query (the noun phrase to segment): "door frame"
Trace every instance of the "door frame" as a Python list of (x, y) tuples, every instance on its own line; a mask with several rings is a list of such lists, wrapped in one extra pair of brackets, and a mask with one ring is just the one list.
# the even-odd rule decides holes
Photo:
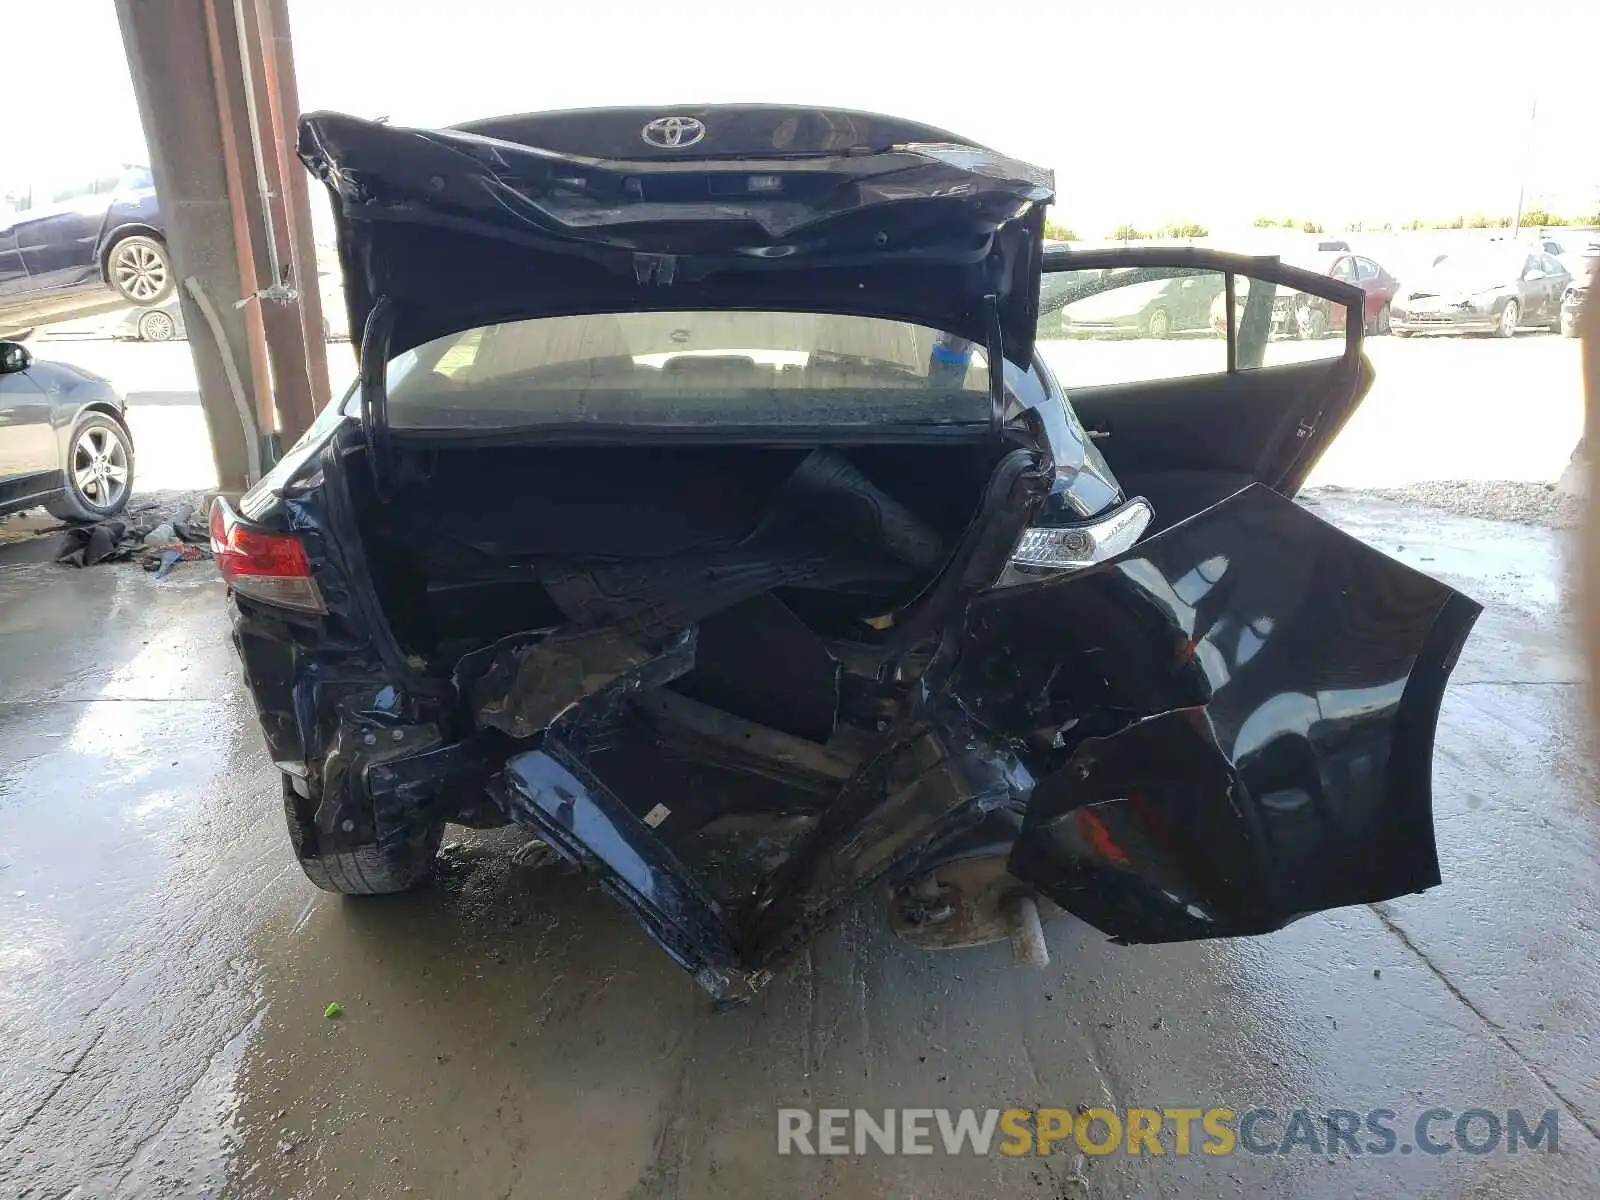
[[(1299, 486), (1306, 468), (1299, 465), (1316, 461), (1366, 395), (1373, 372), (1363, 353), (1365, 292), (1357, 285), (1285, 263), (1276, 255), (1246, 255), (1193, 246), (1151, 246), (1082, 250), (1049, 247), (1043, 252), (1043, 273), (1141, 268), (1214, 272), (1224, 274), (1226, 363), (1224, 372), (1208, 372), (1198, 377), (1237, 376), (1242, 372), (1292, 370), (1302, 364), (1262, 365), (1270, 336), (1271, 312), (1251, 312), (1255, 325), (1267, 331), (1261, 341), (1241, 346), (1236, 311), (1236, 277), (1240, 275), (1311, 295), (1344, 308), (1344, 353), (1330, 364), (1326, 396), (1345, 398), (1341, 408), (1324, 407), (1300, 417), (1295, 433), (1298, 448), (1274, 480), (1260, 480), (1290, 496)], [(1075, 300), (1138, 282), (1122, 276), (1103, 289), (1084, 290)], [(1064, 388), (1070, 401), (1073, 389)]]

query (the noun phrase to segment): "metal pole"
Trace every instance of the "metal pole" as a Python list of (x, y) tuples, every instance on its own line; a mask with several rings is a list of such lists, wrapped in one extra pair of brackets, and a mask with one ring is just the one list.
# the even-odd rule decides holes
[[(254, 410), (258, 441), (272, 436), (276, 425), (261, 310), (252, 300), (260, 289), (251, 211), (246, 184), (247, 166), (236, 135), (247, 108), (248, 89), (242, 75), (242, 63), (228, 57), (224, 47), (224, 13), (217, 0), (203, 0), (205, 30), (219, 123), (219, 146), (225, 170), (235, 252), (238, 260), (241, 291), (237, 298), (229, 297), (235, 310), (242, 311), (247, 332), (251, 374), (254, 378)], [(213, 304), (221, 298), (212, 296)]]
[(247, 124), (263, 221), (266, 233), (265, 250), (270, 269), (270, 280), (264, 295), (275, 300), (284, 286), (283, 271), (279, 261), (273, 210), (273, 201), (262, 144), (260, 117), (257, 104), (254, 64), (256, 59), (248, 32), (253, 23), (246, 19), (245, 0), (232, 0), (239, 67), (242, 77)]
[(1519, 234), (1524, 204), (1526, 178), (1532, 151), (1537, 108), (1536, 97), (1531, 106), (1528, 133), (1519, 180), (1519, 185), (1516, 214), (1512, 227), (1514, 238)]
[(314, 228), (310, 209), (308, 175), (296, 156), (297, 123), (300, 112), (294, 63), (288, 0), (264, 0), (263, 27), (268, 33), (267, 74), (278, 135), (276, 140), (281, 184), (293, 244), (292, 252), (300, 295), (300, 312), (313, 411), (320, 410), (331, 398), (327, 348)]
[(326, 355), (319, 315), (313, 340), (301, 313), (308, 293), (316, 295), (314, 262), (307, 268), (295, 253), (294, 214), (286, 202), (283, 149), (285, 138), (292, 135), (282, 128), (283, 118), (276, 99), (276, 66), (270, 10), (259, 0), (251, 0), (246, 12), (243, 0), (235, 0), (234, 12), (245, 17), (239, 33), (247, 59), (245, 73), (257, 95), (250, 109), (252, 124), (251, 137), (265, 219), (264, 239), (277, 283), (257, 294), (273, 378), (278, 431), (283, 443), (292, 443), (311, 424), (317, 408), (309, 366), (312, 357)]

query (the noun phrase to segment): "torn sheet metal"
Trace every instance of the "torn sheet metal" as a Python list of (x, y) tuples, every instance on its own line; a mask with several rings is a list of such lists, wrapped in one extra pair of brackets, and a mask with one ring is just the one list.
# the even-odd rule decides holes
[(747, 998), (765, 979), (763, 972), (747, 968), (734, 944), (729, 924), (712, 898), (654, 834), (651, 827), (625, 804), (557, 738), (550, 738), (542, 749), (514, 756), (505, 768), (506, 802), (514, 819), (538, 832), (563, 857), (595, 874), (602, 888), (630, 910), (660, 947), (717, 999), (729, 1001)]
[(659, 686), (690, 671), (694, 664), (696, 630), (688, 629), (671, 638), (663, 650), (648, 650), (613, 628), (560, 630), (530, 642), (521, 638), (507, 639), (469, 657), (457, 671), (480, 724), (523, 740), (541, 733), (572, 706), (609, 688), (626, 691)]
[(916, 868), (919, 858), (950, 836), (976, 824), (988, 813), (1024, 802), (1033, 780), (1007, 748), (976, 736), (962, 708), (945, 698), (934, 697), (888, 735), (885, 745), (837, 795), (809, 839), (770, 882), (748, 928), (748, 945), (763, 964), (781, 961), (821, 929), (863, 890), (886, 878), (900, 878)]
[(1011, 862), (1012, 872), (1120, 941), (1160, 941), (1266, 932), (1310, 912), (1418, 891), (1440, 882), (1432, 831), (1431, 768), (1434, 726), (1448, 675), (1481, 608), (1448, 587), (1381, 554), (1263, 487), (1251, 487), (1090, 572), (988, 595), (973, 606), (955, 688), (989, 729), (1040, 744), (1084, 714), (1120, 714), (1124, 727), (1035, 760), (1039, 776)]
[(825, 800), (809, 833), (745, 903), (720, 908), (651, 827), (584, 766), (579, 733), (601, 713), (602, 691), (569, 710), (537, 753), (515, 757), (506, 775), (511, 811), (591, 868), (669, 952), (721, 999), (738, 998), (879, 880), (903, 883), (972, 853), (979, 826), (1007, 829), (1008, 874), (1122, 942), (1166, 941), (1267, 932), (1310, 912), (1418, 891), (1440, 881), (1432, 833), (1430, 775), (1434, 723), (1448, 674), (1479, 609), (1471, 600), (1350, 538), (1264, 487), (1252, 487), (1098, 569), (989, 592), (970, 604), (954, 667), (927, 672), (936, 690), (915, 693), (869, 757)]

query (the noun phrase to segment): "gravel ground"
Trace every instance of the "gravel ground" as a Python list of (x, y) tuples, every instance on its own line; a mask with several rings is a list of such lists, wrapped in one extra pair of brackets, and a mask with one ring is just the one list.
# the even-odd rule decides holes
[(1508, 521), (1559, 529), (1576, 528), (1580, 523), (1585, 503), (1583, 499), (1560, 491), (1555, 484), (1504, 480), (1430, 481), (1391, 488), (1355, 489), (1332, 486), (1308, 488), (1301, 493), (1302, 497), (1315, 501), (1319, 496), (1341, 494), (1369, 496), (1475, 518)]

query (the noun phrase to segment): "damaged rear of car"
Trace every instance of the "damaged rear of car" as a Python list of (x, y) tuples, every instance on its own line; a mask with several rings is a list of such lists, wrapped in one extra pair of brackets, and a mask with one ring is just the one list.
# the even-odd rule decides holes
[[(924, 946), (952, 946), (1035, 932), (1038, 910), (1067, 909), (1123, 942), (1263, 933), (1307, 913), (1437, 884), (1429, 783), (1436, 707), (1477, 606), (1325, 525), (1288, 500), (1370, 383), (1353, 288), (1270, 262), (1184, 249), (1076, 254), (1042, 248), (1048, 175), (936, 130), (861, 113), (749, 106), (658, 114), (621, 110), (504, 119), (449, 131), (403, 130), (325, 114), (302, 121), (301, 156), (333, 193), (362, 379), (236, 507), (218, 503), (212, 536), (237, 609), (236, 641), (276, 765), (295, 854), (317, 885), (352, 894), (403, 890), (427, 876), (445, 823), (523, 825), (596, 877), (715, 998), (739, 1000), (866, 887), (887, 887), (896, 929)], [(1076, 413), (1034, 345), (1042, 274), (1059, 272), (1094, 288), (1205, 273), (1241, 296), (1221, 376), (1075, 393)], [(1337, 357), (1262, 367), (1276, 289), (1326, 294), (1355, 314)]]

